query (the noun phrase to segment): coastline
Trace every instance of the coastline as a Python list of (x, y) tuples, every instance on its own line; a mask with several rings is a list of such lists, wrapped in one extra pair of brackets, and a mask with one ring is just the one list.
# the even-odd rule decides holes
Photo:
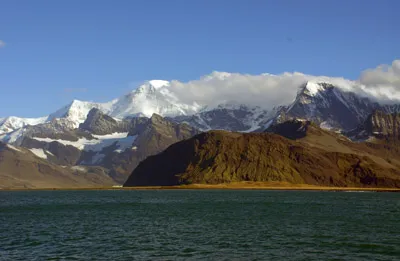
[(123, 187), (75, 187), (65, 188), (59, 187), (51, 188), (53, 187), (41, 188), (0, 188), (0, 192), (3, 191), (65, 191), (73, 190), (77, 191), (104, 190), (258, 190), (301, 191), (317, 191), (358, 192), (400, 192), (400, 188), (365, 187), (340, 187), (322, 186), (303, 184), (295, 184), (276, 182), (233, 182), (235, 183), (213, 184), (195, 184), (185, 185), (163, 186), (145, 186)]

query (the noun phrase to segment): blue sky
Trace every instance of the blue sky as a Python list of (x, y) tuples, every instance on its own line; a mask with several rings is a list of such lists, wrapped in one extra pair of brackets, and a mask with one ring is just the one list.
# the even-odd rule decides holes
[(45, 115), (75, 99), (99, 101), (107, 101), (126, 93), (142, 81), (152, 79), (177, 79), (183, 81), (196, 79), (215, 70), (255, 74), (266, 72), (275, 74), (296, 71), (316, 75), (341, 76), (352, 79), (357, 79), (361, 71), (382, 64), (389, 64), (399, 56), (400, 38), (398, 20), (399, 0), (350, 0), (346, 1), (318, 0), (246, 0), (120, 0), (116, 1), (86, 0), (53, 1), (49, 0), (24, 1), (16, 0), (0, 2), (0, 38), (5, 44), (0, 50), (0, 117), (12, 115), (27, 117), (35, 117)]

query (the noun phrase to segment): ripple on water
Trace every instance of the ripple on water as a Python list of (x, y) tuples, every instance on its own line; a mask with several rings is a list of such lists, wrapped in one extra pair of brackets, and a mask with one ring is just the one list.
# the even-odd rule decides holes
[(235, 191), (183, 190), (179, 191), (56, 191), (0, 192), (0, 260), (366, 260), (393, 260), (400, 255), (399, 216), (400, 193), (349, 193), (293, 191)]

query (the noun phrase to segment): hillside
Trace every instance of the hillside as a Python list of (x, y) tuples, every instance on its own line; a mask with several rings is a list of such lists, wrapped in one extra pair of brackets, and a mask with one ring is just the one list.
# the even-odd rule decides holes
[(64, 167), (53, 164), (44, 159), (47, 152), (42, 150), (30, 150), (0, 143), (0, 189), (37, 188), (55, 188), (88, 187), (95, 187), (110, 186), (116, 183), (107, 175), (107, 170), (97, 167), (85, 167), (81, 166), (69, 167)]
[(212, 131), (200, 134), (190, 139), (176, 143), (161, 153), (147, 158), (134, 170), (124, 186), (176, 185), (181, 184), (214, 184), (247, 181), (254, 181), (259, 182), (274, 181), (325, 186), (378, 187), (400, 187), (400, 162), (396, 160), (400, 154), (396, 146), (380, 143), (353, 143), (345, 137), (333, 132), (326, 131), (309, 122), (290, 121), (276, 127), (273, 131), (280, 134), (270, 133), (232, 133), (224, 131)]

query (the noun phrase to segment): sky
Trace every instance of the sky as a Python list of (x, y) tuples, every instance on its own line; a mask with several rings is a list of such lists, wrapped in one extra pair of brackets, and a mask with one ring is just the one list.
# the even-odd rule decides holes
[(134, 0), (105, 1), (101, 0), (37, 1), (5, 0), (0, 3), (0, 117), (10, 116), (35, 117), (46, 115), (75, 99), (104, 102), (125, 94), (145, 80), (156, 79), (187, 81), (198, 79), (214, 71), (248, 74), (299, 72), (306, 74), (359, 79), (363, 71), (384, 64), (391, 65), (393, 61), (400, 58), (400, 40), (398, 15), (400, 0), (351, 0), (347, 1), (319, 0), (229, 0)]

